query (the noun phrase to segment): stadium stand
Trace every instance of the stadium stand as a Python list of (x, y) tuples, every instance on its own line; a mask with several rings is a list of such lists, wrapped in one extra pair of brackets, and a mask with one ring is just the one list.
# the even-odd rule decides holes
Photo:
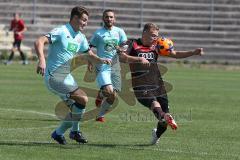
[(94, 31), (94, 30), (101, 25), (101, 16), (104, 9), (110, 8), (116, 10), (117, 18), (117, 24), (125, 29), (126, 33), (130, 38), (139, 37), (141, 33), (141, 26), (147, 22), (156, 22), (160, 27), (161, 35), (169, 37), (174, 41), (175, 48), (178, 50), (187, 50), (202, 46), (207, 54), (201, 60), (217, 61), (240, 62), (240, 8), (240, 1), (236, 0), (222, 0), (214, 1), (214, 5), (211, 4), (212, 0), (160, 0), (104, 0), (46, 0), (20, 0), (0, 0), (0, 23), (8, 25), (13, 13), (17, 11), (22, 14), (22, 17), (26, 22), (28, 29), (24, 43), (33, 48), (33, 43), (37, 37), (49, 31), (56, 26), (68, 22), (69, 18), (69, 12), (74, 5), (82, 5), (90, 9), (90, 19), (85, 33), (89, 38)]

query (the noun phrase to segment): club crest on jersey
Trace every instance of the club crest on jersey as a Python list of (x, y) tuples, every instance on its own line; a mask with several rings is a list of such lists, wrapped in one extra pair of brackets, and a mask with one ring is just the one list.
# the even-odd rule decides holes
[(79, 38), (77, 38), (77, 42), (80, 43), (81, 41), (81, 39)]
[(114, 32), (114, 37), (118, 39), (119, 37), (119, 35), (117, 31), (115, 34)]

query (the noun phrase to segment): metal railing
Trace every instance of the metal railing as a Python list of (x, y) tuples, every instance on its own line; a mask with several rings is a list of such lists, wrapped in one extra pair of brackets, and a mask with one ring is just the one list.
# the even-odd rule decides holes
[[(209, 6), (210, 6), (209, 13), (209, 31), (213, 31), (214, 29), (214, 15), (215, 1), (213, 0), (211, 0)], [(141, 0), (137, 2), (139, 2), (139, 10), (140, 14), (139, 15), (139, 28), (142, 28), (143, 27), (144, 19), (143, 15), (144, 13), (144, 4), (145, 0)], [(32, 12), (32, 24), (35, 24), (36, 22), (36, 12), (37, 0), (32, 0), (33, 7)], [(103, 4), (102, 6), (102, 10), (105, 10), (107, 5), (106, 5), (108, 1), (104, 0), (102, 0)], [(82, 0), (78, 0), (80, 1)]]
[(209, 31), (213, 31), (214, 21), (214, 0), (211, 0), (211, 4), (210, 7), (211, 5), (210, 10), (210, 18), (209, 27)]

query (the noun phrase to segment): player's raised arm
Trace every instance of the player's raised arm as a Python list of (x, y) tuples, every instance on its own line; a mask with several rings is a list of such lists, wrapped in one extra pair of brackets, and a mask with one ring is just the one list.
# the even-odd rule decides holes
[(44, 45), (49, 43), (49, 41), (47, 37), (46, 36), (42, 36), (40, 37), (36, 40), (34, 44), (35, 46), (36, 53), (38, 57), (39, 60), (36, 71), (38, 73), (36, 74), (41, 74), (43, 77), (45, 73), (46, 64), (44, 54)]
[(199, 55), (200, 56), (204, 54), (203, 49), (204, 48), (198, 48), (192, 51), (174, 51), (174, 50), (168, 55), (169, 57), (178, 58), (185, 58), (195, 55)]

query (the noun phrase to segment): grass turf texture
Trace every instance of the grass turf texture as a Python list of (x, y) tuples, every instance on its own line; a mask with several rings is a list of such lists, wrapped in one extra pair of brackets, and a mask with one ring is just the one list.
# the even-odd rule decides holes
[[(82, 123), (81, 128), (88, 139), (90, 143), (84, 145), (80, 145), (70, 140), (67, 132), (66, 136), (68, 143), (66, 146), (60, 146), (50, 139), (50, 134), (60, 122), (54, 116), (54, 109), (56, 104), (60, 101), (58, 97), (49, 92), (44, 86), (43, 79), (35, 74), (35, 65), (31, 65), (23, 66), (19, 64), (14, 64), (9, 66), (0, 65), (0, 135), (0, 159), (8, 160), (12, 159), (17, 160), (23, 159), (27, 160), (64, 159), (95, 159), (99, 160), (104, 159), (162, 159), (166, 160), (213, 159), (220, 160), (233, 159), (235, 160), (240, 159), (239, 151), (240, 145), (240, 130), (239, 126), (240, 114), (239, 101), (240, 89), (240, 77), (239, 70), (229, 71), (221, 68), (211, 69), (195, 67), (188, 67), (175, 64), (173, 65), (166, 65), (169, 71), (164, 75), (164, 79), (173, 85), (173, 91), (169, 92), (170, 108), (179, 124), (179, 128), (175, 133), (169, 128), (162, 138), (159, 145), (155, 146), (149, 146), (152, 128), (156, 126), (156, 122), (149, 110), (143, 107), (138, 103), (134, 106), (128, 106), (125, 102), (120, 99), (119, 106), (106, 116), (107, 123), (100, 123), (90, 120)], [(74, 71), (75, 76), (78, 80), (80, 87), (81, 85), (96, 89), (96, 85), (92, 83), (81, 82), (85, 67)], [(88, 110), (93, 109), (94, 103), (94, 98), (89, 98)]]

